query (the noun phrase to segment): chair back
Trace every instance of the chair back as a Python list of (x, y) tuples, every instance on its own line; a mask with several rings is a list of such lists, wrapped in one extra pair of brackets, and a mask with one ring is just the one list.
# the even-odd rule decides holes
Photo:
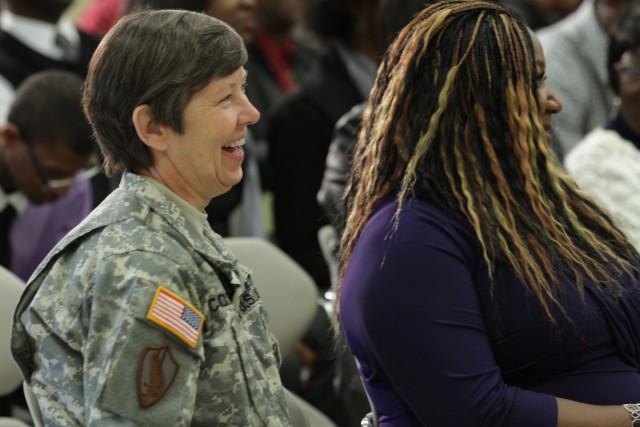
[(310, 325), (317, 311), (318, 292), (313, 279), (290, 257), (274, 244), (264, 239), (251, 237), (230, 237), (224, 239), (225, 245), (239, 260), (242, 264), (250, 268), (253, 272), (253, 281), (260, 295), (269, 318), (270, 328), (278, 341), (283, 358), (292, 351), (295, 345), (302, 337)]
[(22, 377), (18, 367), (14, 361), (11, 352), (11, 332), (13, 321), (13, 316), (21, 295), (25, 287), (25, 283), (19, 278), (7, 269), (0, 265), (0, 380), (0, 396), (8, 395), (17, 389), (22, 382)]
[(32, 420), (34, 427), (44, 427), (44, 423), (41, 411), (38, 404), (37, 399), (31, 388), (26, 381), (23, 384), (23, 388), (26, 400)]
[(330, 273), (332, 289), (332, 293), (337, 284), (339, 271), (338, 249), (340, 242), (340, 237), (335, 226), (331, 224), (326, 224), (318, 230), (317, 235), (320, 248)]

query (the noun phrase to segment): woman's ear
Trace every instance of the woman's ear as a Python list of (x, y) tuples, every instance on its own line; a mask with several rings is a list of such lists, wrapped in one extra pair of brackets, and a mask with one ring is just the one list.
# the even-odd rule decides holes
[(15, 125), (11, 123), (7, 123), (0, 128), (0, 138), (2, 145), (6, 149), (11, 149), (17, 147), (21, 142), (21, 133), (19, 128)]
[(141, 104), (135, 108), (132, 114), (132, 120), (138, 137), (150, 148), (160, 151), (166, 150), (168, 145), (166, 140), (167, 132), (167, 127), (157, 121), (149, 105), (145, 104)]

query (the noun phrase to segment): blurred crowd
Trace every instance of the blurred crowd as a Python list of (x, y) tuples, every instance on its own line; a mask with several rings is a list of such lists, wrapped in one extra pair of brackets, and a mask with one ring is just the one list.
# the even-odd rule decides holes
[[(349, 170), (349, 160), (369, 94), (376, 83), (376, 71), (391, 40), (416, 11), (415, 2), (386, 0), (93, 0), (86, 3), (77, 19), (66, 14), (73, 0), (2, 0), (0, 19), (0, 263), (26, 282), (44, 256), (119, 184), (119, 177), (108, 178), (100, 169), (102, 158), (80, 107), (81, 88), (93, 50), (121, 15), (145, 8), (202, 11), (229, 24), (242, 37), (249, 54), (246, 93), (262, 118), (248, 129), (242, 182), (207, 206), (208, 222), (220, 236), (256, 236), (272, 240), (310, 274), (321, 296), (330, 295), (335, 283), (335, 262), (322, 248), (317, 234), (325, 226), (334, 226), (339, 237), (344, 223), (341, 201)], [(518, 12), (538, 35), (546, 54), (548, 84), (565, 104), (554, 120), (552, 147), (583, 188), (604, 199), (610, 210), (627, 221), (634, 241), (640, 248), (640, 213), (631, 199), (639, 197), (640, 169), (640, 58), (629, 55), (616, 36), (615, 21), (622, 8), (634, 0), (505, 0), (500, 2)], [(336, 388), (336, 377), (346, 374), (332, 351), (329, 314), (320, 312), (314, 327), (300, 343), (296, 357), (283, 363), (282, 375), (285, 385), (312, 403), (340, 425), (357, 426), (366, 407), (350, 407)], [(596, 151), (606, 138), (630, 141), (611, 163), (609, 171), (595, 171), (612, 155), (611, 144)], [(609, 48), (617, 45), (619, 56)]]

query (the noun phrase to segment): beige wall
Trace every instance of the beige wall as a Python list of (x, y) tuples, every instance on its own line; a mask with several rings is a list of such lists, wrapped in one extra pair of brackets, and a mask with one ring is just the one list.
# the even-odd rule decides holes
[(67, 14), (72, 17), (73, 20), (79, 19), (78, 18), (86, 6), (91, 0), (74, 0), (72, 4), (68, 10), (67, 9)]

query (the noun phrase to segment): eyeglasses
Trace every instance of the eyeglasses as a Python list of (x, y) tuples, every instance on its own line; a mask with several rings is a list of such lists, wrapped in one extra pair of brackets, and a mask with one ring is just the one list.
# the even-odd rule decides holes
[(68, 178), (58, 179), (50, 179), (46, 171), (38, 159), (31, 144), (24, 136), (22, 139), (24, 143), (31, 161), (37, 173), (43, 184), (43, 190), (47, 191), (55, 189), (66, 188), (71, 186), (76, 183), (90, 179), (95, 176), (101, 171), (101, 168), (94, 157), (89, 167), (80, 171), (73, 176)]
[(640, 80), (640, 63), (634, 62), (632, 62), (625, 65), (621, 65), (619, 69), (621, 71), (628, 75), (632, 78), (636, 80)]

